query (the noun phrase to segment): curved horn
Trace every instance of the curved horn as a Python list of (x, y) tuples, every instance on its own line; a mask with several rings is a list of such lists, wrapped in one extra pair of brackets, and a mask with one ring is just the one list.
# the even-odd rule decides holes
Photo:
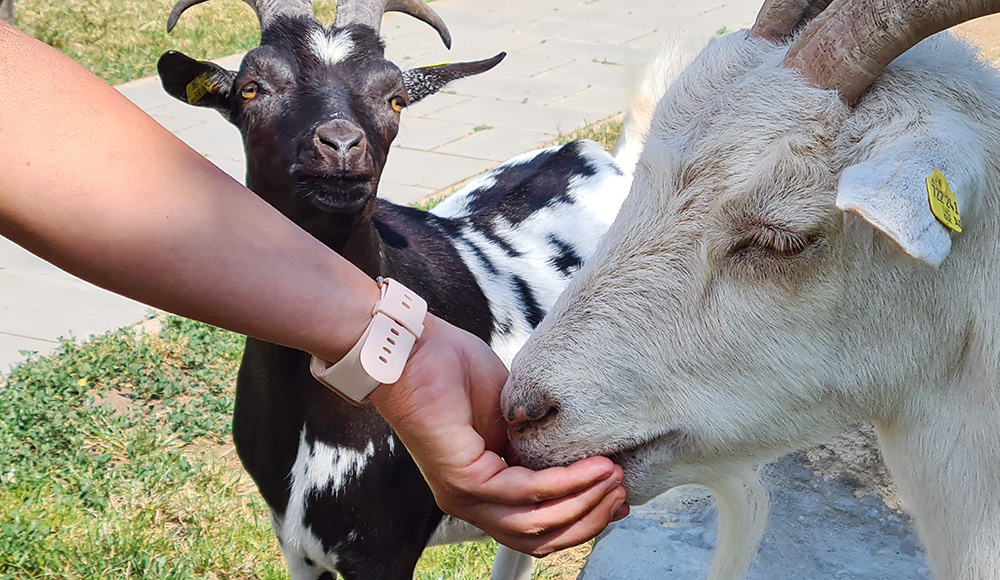
[(450, 49), (451, 45), (451, 36), (443, 20), (422, 0), (338, 0), (336, 8), (336, 16), (334, 26), (340, 27), (355, 23), (369, 26), (379, 32), (383, 14), (389, 11), (402, 12), (414, 17), (432, 26), (438, 33), (446, 47)]
[(805, 25), (823, 11), (829, 5), (832, 0), (766, 0), (760, 11), (754, 24), (750, 31), (751, 36), (763, 38), (775, 42), (781, 42), (790, 38), (794, 32)]
[[(257, 15), (260, 23), (261, 30), (267, 29), (277, 16), (304, 16), (310, 18), (314, 18), (312, 7), (310, 0), (242, 0), (252, 8)], [(172, 31), (181, 15), (190, 7), (208, 0), (179, 0), (172, 9), (168, 18), (167, 31)]]
[(838, 90), (846, 103), (853, 105), (890, 62), (923, 39), (937, 32), (969, 20), (1000, 11), (1000, 0), (901, 0), (894, 2), (883, 0), (834, 0), (831, 7), (810, 23), (789, 49), (784, 62), (786, 66), (798, 70), (811, 82), (818, 87)]

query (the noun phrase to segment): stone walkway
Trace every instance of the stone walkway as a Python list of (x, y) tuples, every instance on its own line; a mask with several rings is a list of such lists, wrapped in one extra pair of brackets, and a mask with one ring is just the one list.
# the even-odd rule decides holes
[[(382, 179), (380, 195), (398, 203), (410, 203), (464, 181), (510, 157), (554, 141), (557, 136), (623, 111), (629, 78), (656, 51), (669, 31), (680, 29), (706, 37), (723, 28), (739, 28), (751, 22), (760, 0), (694, 2), (653, 0), (534, 0), (530, 2), (489, 2), (482, 0), (438, 0), (432, 5), (452, 30), (454, 49), (447, 51), (430, 27), (405, 15), (387, 14), (382, 27), (390, 58), (403, 69), (443, 61), (479, 60), (506, 50), (507, 59), (489, 73), (459, 82), (407, 110)], [(0, 237), (0, 375), (24, 358), (20, 351), (52, 352), (60, 335), (81, 338), (138, 321), (147, 313), (147, 307), (98, 289), (55, 268)], [(171, 131), (231, 175), (242, 181), (244, 173), (242, 144), (238, 132), (212, 110), (193, 108), (168, 97), (154, 77), (120, 85), (120, 91)], [(240, 58), (236, 56), (219, 59), (224, 66), (237, 68)], [(189, 17), (197, 17), (197, 6)]]

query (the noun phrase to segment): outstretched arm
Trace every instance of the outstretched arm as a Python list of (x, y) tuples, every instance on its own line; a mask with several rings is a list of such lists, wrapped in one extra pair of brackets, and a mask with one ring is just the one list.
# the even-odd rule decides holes
[[(379, 294), (375, 283), (169, 133), (113, 89), (58, 52), (0, 22), (0, 233), (40, 256), (89, 281), (153, 306), (338, 361), (364, 332)], [(568, 467), (536, 472), (506, 466), (500, 456), (507, 438), (499, 412), (499, 392), (507, 375), (503, 365), (479, 339), (430, 316), (427, 330), (418, 342), (400, 382), (377, 388), (370, 398), (407, 444), (445, 511), (469, 520), (513, 548), (540, 555), (583, 542), (603, 529), (624, 497), (620, 469), (604, 458), (591, 458)]]

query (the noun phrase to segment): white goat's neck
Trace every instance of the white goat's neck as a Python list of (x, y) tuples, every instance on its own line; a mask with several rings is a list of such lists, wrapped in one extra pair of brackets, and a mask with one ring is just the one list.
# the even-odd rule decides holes
[(892, 473), (906, 508), (912, 515), (924, 544), (936, 580), (1000, 580), (1000, 444), (1000, 404), (985, 393), (997, 391), (996, 374), (992, 378), (993, 384), (969, 379), (955, 385), (932, 405), (928, 404), (891, 423), (876, 425), (884, 458)]

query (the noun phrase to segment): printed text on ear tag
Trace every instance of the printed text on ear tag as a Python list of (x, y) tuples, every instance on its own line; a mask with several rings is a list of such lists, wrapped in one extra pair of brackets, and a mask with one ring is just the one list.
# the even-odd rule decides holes
[(208, 74), (201, 74), (189, 83), (186, 87), (186, 95), (188, 103), (192, 105), (197, 104), (206, 94), (215, 92), (215, 87), (208, 79)]
[(926, 180), (930, 206), (934, 215), (944, 226), (958, 233), (962, 233), (962, 223), (956, 198), (949, 185), (943, 173), (939, 170), (934, 170)]

